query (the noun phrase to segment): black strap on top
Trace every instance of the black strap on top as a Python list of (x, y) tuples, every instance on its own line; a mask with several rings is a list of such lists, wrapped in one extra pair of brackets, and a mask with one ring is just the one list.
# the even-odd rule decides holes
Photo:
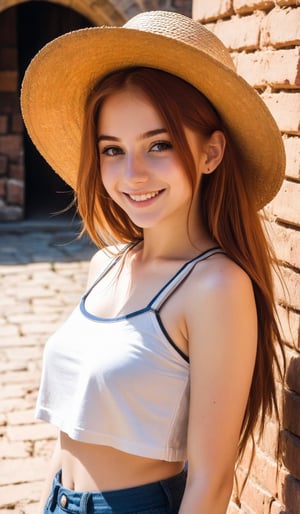
[[(203, 252), (199, 255), (185, 263), (167, 282), (157, 293), (143, 310), (152, 310), (158, 312), (162, 306), (167, 300), (188, 277), (194, 268), (199, 262), (203, 261), (216, 254), (220, 253), (225, 254), (225, 251), (220, 247), (213, 247)], [(138, 243), (126, 245), (124, 252), (112, 259), (85, 293), (82, 298), (87, 297), (91, 291), (100, 281), (124, 256), (127, 252), (129, 250)]]
[(139, 241), (132, 244), (133, 243), (131, 243), (125, 246), (124, 251), (123, 251), (111, 260), (109, 262), (105, 268), (101, 271), (99, 275), (85, 293), (84, 292), (83, 298), (86, 298), (92, 290), (101, 280), (124, 256), (130, 249), (137, 245)]

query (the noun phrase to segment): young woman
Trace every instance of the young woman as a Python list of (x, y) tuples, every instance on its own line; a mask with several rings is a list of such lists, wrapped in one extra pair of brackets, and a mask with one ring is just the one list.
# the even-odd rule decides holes
[(58, 441), (40, 506), (40, 512), (138, 514), (225, 514), (231, 495), (236, 465), (256, 427), (261, 433), (266, 414), (277, 411), (273, 368), (279, 368), (274, 341), (282, 347), (275, 316), (270, 253), (258, 212), (278, 192), (284, 172), (284, 153), (279, 131), (259, 96), (236, 73), (228, 53), (220, 41), (198, 23), (176, 13), (155, 11), (138, 15), (121, 28), (90, 28), (67, 34), (49, 44), (34, 58), (24, 78), (21, 101), (25, 123), (32, 139), (49, 163), (74, 188), (83, 226), (100, 249), (91, 261), (87, 291), (71, 315), (46, 344), (36, 416), (58, 426)]

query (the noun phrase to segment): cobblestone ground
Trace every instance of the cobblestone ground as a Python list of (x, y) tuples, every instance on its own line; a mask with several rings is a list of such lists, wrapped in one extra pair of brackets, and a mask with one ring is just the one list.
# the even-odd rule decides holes
[(73, 308), (85, 288), (88, 261), (96, 249), (87, 238), (76, 239), (78, 227), (65, 224), (25, 224), (8, 224), (0, 226), (0, 414), (0, 513), (7, 514), (13, 510), (18, 514), (34, 514), (47, 469), (47, 462), (52, 450), (55, 438), (55, 430), (49, 425), (34, 419), (34, 409), (40, 377), (42, 351), (47, 338)]

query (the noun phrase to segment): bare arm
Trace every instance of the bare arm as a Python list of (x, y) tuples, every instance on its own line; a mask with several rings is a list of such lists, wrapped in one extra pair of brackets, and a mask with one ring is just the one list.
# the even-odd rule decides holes
[(60, 441), (58, 437), (53, 454), (49, 463), (47, 475), (43, 488), (39, 504), (38, 505), (37, 514), (43, 514), (45, 506), (51, 490), (53, 478), (56, 473), (61, 467), (61, 452)]
[(247, 275), (237, 266), (225, 258), (209, 264), (205, 274), (195, 277), (187, 304), (186, 319), (190, 358), (191, 388), (188, 436), (188, 477), (186, 489), (180, 509), (180, 514), (225, 514), (228, 506), (232, 490), (235, 464), (240, 430), (248, 397), (255, 360), (257, 337), (257, 324), (255, 302), (251, 282)]

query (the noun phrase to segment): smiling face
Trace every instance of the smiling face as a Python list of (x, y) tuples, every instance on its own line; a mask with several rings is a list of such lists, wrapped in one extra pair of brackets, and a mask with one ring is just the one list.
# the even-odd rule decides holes
[[(110, 96), (106, 99), (102, 107), (98, 122), (98, 143), (102, 181), (109, 195), (128, 215), (135, 224), (143, 229), (150, 228), (168, 221), (172, 223), (186, 222), (189, 208), (192, 198), (192, 189), (185, 170), (174, 147), (164, 122), (156, 108), (152, 104), (145, 94), (138, 89), (132, 87)], [(190, 130), (186, 128), (185, 133), (196, 164), (205, 158), (200, 152), (199, 137)]]

